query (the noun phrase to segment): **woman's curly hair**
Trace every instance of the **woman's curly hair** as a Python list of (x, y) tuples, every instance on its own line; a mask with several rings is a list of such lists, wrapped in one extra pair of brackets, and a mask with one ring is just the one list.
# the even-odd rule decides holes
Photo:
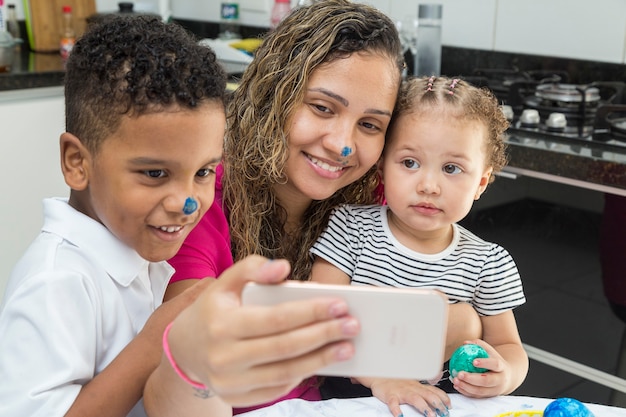
[[(510, 124), (501, 109), (495, 96), (491, 91), (485, 88), (479, 88), (461, 79), (452, 79), (444, 76), (432, 77), (410, 78), (403, 82), (391, 122), (388, 128), (386, 146), (390, 143), (395, 134), (396, 123), (400, 115), (410, 114), (429, 118), (438, 113), (445, 115), (449, 120), (468, 121), (478, 121), (484, 125), (488, 133), (485, 145), (486, 163), (487, 167), (492, 166), (494, 174), (501, 171), (507, 162), (505, 135)], [(493, 183), (495, 176), (491, 175), (489, 181)]]
[(404, 62), (399, 37), (393, 22), (385, 14), (370, 6), (343, 0), (324, 0), (309, 6), (295, 9), (276, 28), (267, 34), (254, 59), (243, 75), (240, 85), (234, 93), (227, 112), (227, 132), (225, 144), (224, 203), (228, 210), (234, 260), (239, 260), (250, 254), (260, 254), (270, 258), (286, 258), (292, 262), (292, 279), (305, 280), (309, 277), (312, 261), (309, 250), (326, 225), (331, 210), (343, 203), (367, 204), (377, 201), (374, 192), (379, 182), (375, 166), (371, 168), (360, 180), (338, 191), (328, 199), (313, 202), (305, 213), (303, 223), (295, 235), (289, 235), (285, 230), (286, 210), (277, 199), (273, 189), (273, 185), (286, 182), (284, 171), (288, 152), (289, 132), (292, 117), (303, 100), (306, 86), (313, 71), (321, 65), (362, 51), (387, 57), (397, 66), (399, 87)]
[(66, 64), (65, 89), (66, 115), (66, 130), (79, 138), (93, 152), (97, 151), (102, 140), (117, 130), (123, 116), (134, 116), (161, 111), (166, 108), (180, 108), (193, 109), (209, 101), (224, 103), (226, 82), (226, 75), (212, 50), (198, 44), (198, 40), (175, 23), (163, 23), (159, 17), (138, 16), (134, 15), (111, 17), (91, 26), (76, 43)]

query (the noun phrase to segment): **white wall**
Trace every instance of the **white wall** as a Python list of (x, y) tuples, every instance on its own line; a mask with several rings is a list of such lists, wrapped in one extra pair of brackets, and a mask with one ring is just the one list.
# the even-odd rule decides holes
[[(599, 61), (626, 64), (626, 0), (517, 0), (425, 0), (444, 4), (442, 41), (444, 45), (477, 49)], [(174, 17), (193, 20), (218, 21), (221, 0), (136, 0), (135, 10), (157, 13), (169, 9)], [(255, 26), (268, 26), (270, 13), (273, 0), (239, 0), (241, 22)], [(424, 2), (419, 0), (359, 0), (373, 5), (397, 20), (410, 16), (417, 16), (417, 5)], [(108, 12), (117, 10), (118, 0), (96, 0), (97, 12)], [(13, 2), (16, 6), (19, 20), (24, 18), (22, 0), (5, 0), (5, 4)], [(297, 4), (297, 0), (291, 0), (292, 8)]]
[(52, 196), (69, 196), (69, 191), (61, 176), (59, 150), (59, 138), (64, 129), (63, 92), (61, 86), (53, 88), (0, 92), (0, 127), (2, 125), (0, 163), (2, 170), (2, 181), (0, 181), (0, 193), (2, 200), (0, 207), (0, 282), (0, 300), (4, 293), (5, 285), (10, 271), (28, 245), (38, 233), (42, 224), (42, 198)]
[[(443, 18), (442, 41), (443, 45), (478, 49), (599, 61), (610, 63), (626, 63), (626, 1), (620, 0), (514, 0), (431, 0), (444, 5)], [(171, 0), (173, 17), (195, 20), (218, 21), (221, 0)], [(240, 0), (241, 16), (242, 23), (261, 26), (268, 26), (271, 0)], [(373, 5), (397, 20), (410, 16), (416, 16), (419, 0), (362, 0)], [(292, 0), (292, 5), (296, 4), (297, 0)]]

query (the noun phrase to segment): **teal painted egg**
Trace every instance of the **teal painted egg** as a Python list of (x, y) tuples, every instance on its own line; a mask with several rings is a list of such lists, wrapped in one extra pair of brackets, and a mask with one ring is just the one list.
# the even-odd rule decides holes
[(575, 399), (569, 398), (558, 398), (547, 405), (543, 414), (544, 417), (594, 417), (594, 414), (581, 402)]
[(453, 378), (461, 371), (476, 373), (484, 373), (488, 369), (475, 367), (472, 363), (475, 358), (487, 358), (488, 355), (484, 348), (476, 344), (464, 344), (455, 350), (450, 359), (449, 364), (450, 377)]

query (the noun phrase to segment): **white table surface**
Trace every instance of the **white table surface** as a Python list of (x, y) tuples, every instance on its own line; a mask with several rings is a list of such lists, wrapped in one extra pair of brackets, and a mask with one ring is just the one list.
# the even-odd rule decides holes
[[(286, 400), (263, 409), (251, 411), (240, 415), (240, 417), (376, 417), (392, 417), (386, 405), (373, 397), (346, 399), (335, 399), (313, 402), (298, 399)], [(450, 411), (450, 417), (494, 417), (502, 413), (526, 410), (536, 410), (541, 411), (554, 399), (519, 396), (504, 396), (485, 399), (471, 399), (458, 394), (449, 394), (453, 405)], [(601, 405), (584, 403), (596, 417), (626, 417), (626, 409)], [(403, 417), (421, 417), (423, 416), (410, 406), (402, 405)]]

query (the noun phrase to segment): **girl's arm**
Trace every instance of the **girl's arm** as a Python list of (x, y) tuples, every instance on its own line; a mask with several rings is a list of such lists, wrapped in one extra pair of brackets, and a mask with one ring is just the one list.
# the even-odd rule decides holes
[(310, 280), (316, 282), (330, 284), (344, 284), (348, 285), (351, 281), (350, 276), (341, 271), (340, 269), (324, 259), (316, 256), (315, 261), (312, 267)]
[(445, 354), (445, 359), (448, 360), (456, 349), (466, 341), (472, 339), (478, 339), (483, 337), (483, 324), (480, 317), (472, 305), (466, 303), (457, 303), (449, 305), (448, 316), (448, 323), (446, 343)]

